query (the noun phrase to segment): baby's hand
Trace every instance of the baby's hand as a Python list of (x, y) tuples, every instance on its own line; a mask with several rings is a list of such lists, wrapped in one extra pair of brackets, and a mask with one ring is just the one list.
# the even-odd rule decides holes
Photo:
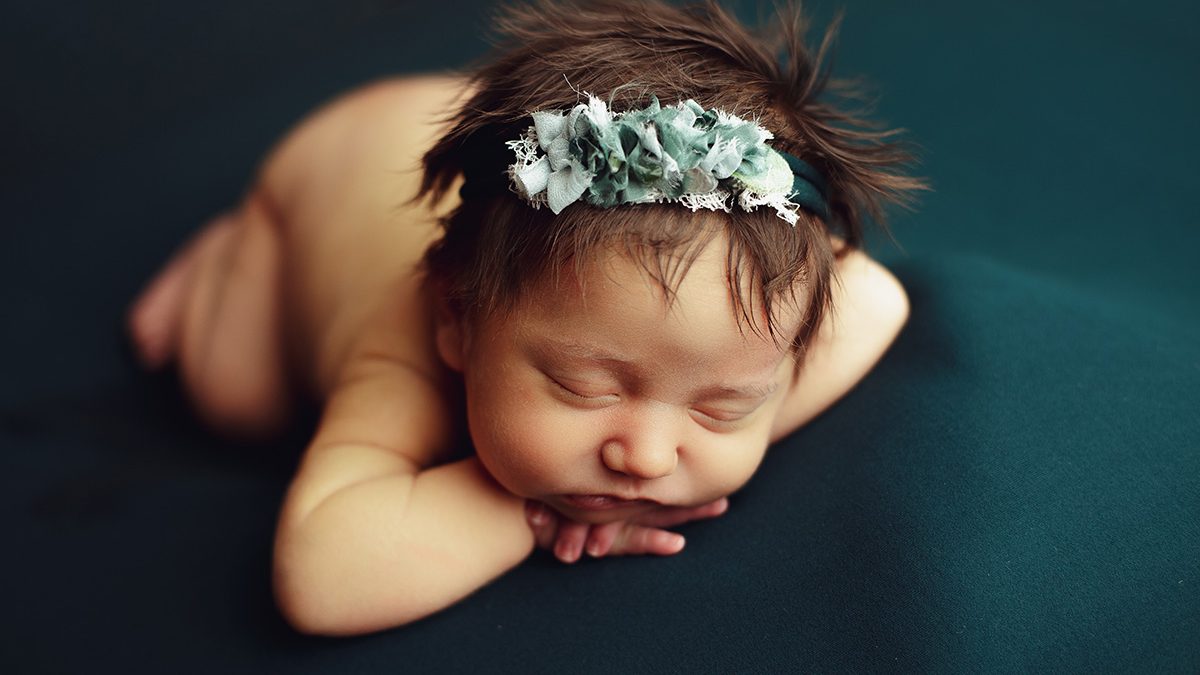
[(650, 554), (657, 555), (672, 555), (682, 550), (685, 543), (682, 535), (662, 529), (695, 520), (715, 517), (725, 512), (728, 506), (728, 499), (723, 497), (710, 503), (695, 507), (666, 507), (638, 516), (631, 520), (595, 525), (570, 520), (542, 502), (531, 500), (526, 501), (526, 515), (539, 547), (553, 551), (555, 556), (564, 563), (572, 563), (578, 560), (585, 550), (589, 556)]

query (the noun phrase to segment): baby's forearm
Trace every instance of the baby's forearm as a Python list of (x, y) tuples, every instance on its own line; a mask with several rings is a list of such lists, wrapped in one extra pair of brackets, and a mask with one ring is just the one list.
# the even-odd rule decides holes
[(382, 476), (347, 487), (329, 497), (296, 523), (281, 521), (275, 549), (275, 586), (277, 601), (288, 620), (300, 631), (329, 635), (346, 635), (370, 632), (414, 621), (451, 605), (521, 562), (533, 550), (534, 538), (524, 519), (524, 503), (495, 483), (474, 457), (419, 473)]

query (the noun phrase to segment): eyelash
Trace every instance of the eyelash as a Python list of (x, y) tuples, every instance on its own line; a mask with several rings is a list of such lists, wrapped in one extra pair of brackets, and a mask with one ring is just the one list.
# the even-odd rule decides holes
[[(723, 419), (691, 407), (690, 411), (703, 419), (698, 421), (719, 427), (723, 430), (735, 427), (748, 417), (750, 413), (735, 416), (729, 419)], [(561, 392), (569, 397), (590, 405), (595, 405), (610, 396), (617, 396), (614, 394), (606, 394), (598, 396), (588, 396), (575, 391), (554, 377), (547, 376)]]
[(598, 396), (590, 396), (581, 394), (567, 386), (557, 379), (547, 376), (562, 392), (571, 397), (587, 403), (594, 404), (610, 396), (615, 396), (615, 394), (605, 394)]
[(749, 416), (749, 414), (739, 415), (733, 417), (729, 419), (723, 419), (693, 408), (692, 412), (702, 417), (704, 421), (722, 428), (731, 428), (735, 427)]

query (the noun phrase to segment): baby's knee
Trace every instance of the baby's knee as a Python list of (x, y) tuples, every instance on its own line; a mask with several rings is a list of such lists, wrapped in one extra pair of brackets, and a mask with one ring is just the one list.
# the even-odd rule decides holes
[(273, 382), (268, 382), (252, 373), (229, 374), (209, 371), (188, 377), (188, 389), (198, 415), (204, 423), (223, 435), (246, 440), (261, 440), (276, 436), (283, 432), (290, 418), (291, 398)]

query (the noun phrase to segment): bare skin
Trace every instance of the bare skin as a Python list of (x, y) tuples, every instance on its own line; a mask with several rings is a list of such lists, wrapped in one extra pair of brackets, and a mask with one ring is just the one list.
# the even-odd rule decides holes
[[(592, 325), (596, 316), (574, 317), (532, 307), (519, 324), (495, 326), (491, 334), (513, 336), (509, 342), (472, 342), (419, 283), (414, 266), (436, 235), (435, 218), (455, 207), (456, 191), (434, 210), (407, 202), (418, 190), (420, 157), (441, 132), (438, 121), (463, 94), (462, 81), (451, 77), (414, 77), (383, 81), (349, 93), (303, 120), (269, 155), (241, 205), (211, 222), (151, 282), (129, 311), (129, 329), (138, 354), (148, 369), (177, 364), (198, 414), (221, 432), (259, 437), (279, 431), (288, 421), (291, 402), (301, 394), (323, 402), (322, 419), (284, 503), (276, 536), (275, 589), (283, 615), (300, 631), (336, 635), (370, 632), (416, 620), (453, 603), (520, 562), (538, 545), (570, 563), (582, 555), (673, 554), (683, 547), (683, 539), (663, 528), (723, 513), (735, 484), (713, 484), (698, 452), (651, 455), (649, 436), (593, 440), (583, 432), (609, 433), (597, 420), (620, 419), (620, 429), (636, 429), (643, 413), (657, 416), (649, 429), (679, 428), (678, 449), (748, 438), (739, 470), (748, 479), (766, 446), (809, 420), (857, 383), (886, 349), (908, 316), (907, 299), (894, 277), (861, 253), (850, 254), (840, 265), (835, 314), (823, 328), (799, 377), (791, 379), (787, 355), (742, 339), (720, 315), (703, 312), (713, 301), (673, 313), (641, 290), (619, 259), (604, 269), (614, 307), (642, 304), (648, 325), (677, 322), (676, 336), (665, 330), (661, 346), (631, 338), (621, 372), (651, 383), (635, 394), (614, 378), (592, 396), (554, 390), (548, 414), (528, 422), (529, 456), (515, 464), (507, 426), (495, 434), (477, 420), (511, 398), (480, 373), (487, 364), (508, 363), (506, 372), (521, 372), (525, 348), (540, 349), (533, 327)], [(757, 377), (762, 400), (733, 402), (746, 421), (711, 420), (732, 410), (725, 400), (676, 414), (675, 401), (731, 352), (757, 355), (757, 374), (734, 372), (746, 358), (729, 361), (732, 377)], [(642, 367), (708, 344), (685, 344), (698, 322), (728, 343), (691, 376), (686, 362), (662, 377)], [(562, 414), (583, 458), (568, 467), (553, 453), (534, 463), (538, 437), (563, 437), (562, 428), (540, 428)], [(464, 432), (462, 383), (478, 403), (471, 431), (482, 456), (447, 463), (446, 455)], [(614, 507), (604, 497), (560, 495), (547, 483), (592, 460), (596, 464), (572, 479), (592, 492), (639, 497)], [(712, 292), (701, 263), (692, 292), (699, 299)], [(619, 345), (626, 319), (612, 332)]]

